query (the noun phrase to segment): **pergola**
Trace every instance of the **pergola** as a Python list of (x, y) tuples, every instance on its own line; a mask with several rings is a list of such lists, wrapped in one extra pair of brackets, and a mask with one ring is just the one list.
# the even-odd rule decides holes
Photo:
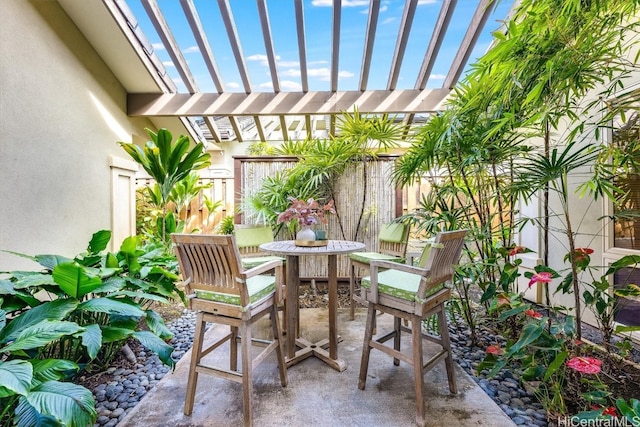
[[(300, 87), (295, 90), (283, 87), (278, 68), (278, 47), (274, 42), (268, 6), (275, 4), (264, 0), (248, 1), (217, 0), (217, 6), (194, 0), (180, 0), (181, 24), (170, 24), (166, 3), (155, 0), (139, 0), (143, 7), (131, 0), (107, 0), (86, 2), (59, 0), (63, 7), (124, 85), (127, 92), (127, 115), (148, 118), (159, 127), (168, 121), (179, 120), (195, 140), (221, 141), (276, 140), (300, 139), (317, 136), (321, 130), (324, 136), (336, 133), (336, 115), (356, 109), (363, 114), (392, 114), (409, 128), (429, 114), (441, 110), (444, 101), (463, 74), (481, 34), (497, 29), (486, 25), (495, 10), (495, 2), (488, 0), (458, 2), (454, 0), (405, 0), (394, 5), (403, 9), (385, 87), (373, 87), (369, 84), (374, 46), (379, 37), (381, 11), (388, 9), (388, 1), (334, 0), (293, 0), (286, 2), (296, 19), (286, 28), (288, 36), (297, 42)], [(309, 5), (331, 7), (331, 41), (327, 89), (310, 90), (309, 47), (314, 44), (315, 29), (307, 26), (310, 12)], [(346, 7), (360, 7), (367, 17), (366, 27), (354, 29), (364, 36), (358, 54), (362, 56), (357, 85), (342, 91), (338, 83), (341, 55), (354, 55), (341, 48), (341, 39), (346, 31), (342, 18)], [(237, 14), (252, 13), (259, 17), (259, 29), (253, 37), (261, 38), (270, 76), (271, 91), (257, 91), (253, 84), (240, 38), (249, 35), (239, 33), (232, 9), (241, 9)], [(409, 84), (405, 75), (402, 86), (399, 81), (410, 38), (425, 23), (416, 19), (418, 8), (427, 4), (436, 15), (429, 40), (419, 40), (424, 49), (420, 67)], [(470, 7), (475, 8), (441, 83), (431, 81), (430, 77), (446, 36), (453, 32), (451, 24), (457, 10)], [(214, 32), (217, 39), (226, 35), (242, 85), (233, 92), (225, 85), (217, 61), (219, 46), (211, 42)], [(183, 30), (188, 27), (209, 76), (196, 76), (184, 54), (186, 46), (178, 44), (176, 34)], [(213, 25), (212, 13), (224, 24), (224, 30)], [(154, 34), (143, 31), (143, 23), (153, 26)], [(302, 131), (292, 134), (294, 119)], [(164, 61), (159, 57), (166, 52), (170, 60)], [(202, 91), (207, 85), (213, 87), (213, 91)]]

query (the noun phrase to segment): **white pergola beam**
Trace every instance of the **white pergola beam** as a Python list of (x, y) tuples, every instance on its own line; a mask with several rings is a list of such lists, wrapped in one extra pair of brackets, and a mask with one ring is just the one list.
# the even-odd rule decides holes
[(352, 111), (357, 107), (360, 112), (376, 114), (393, 113), (406, 114), (438, 111), (439, 105), (450, 91), (446, 89), (432, 89), (428, 90), (356, 91), (339, 91), (334, 93), (329, 91), (309, 92), (252, 93), (248, 94), (238, 93), (158, 94), (129, 94), (127, 101), (127, 114), (131, 116), (207, 116), (286, 115), (325, 114), (329, 115)]

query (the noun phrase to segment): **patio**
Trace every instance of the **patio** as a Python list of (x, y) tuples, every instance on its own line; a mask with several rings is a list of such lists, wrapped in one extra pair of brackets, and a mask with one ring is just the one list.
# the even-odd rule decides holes
[[(354, 321), (350, 321), (348, 309), (339, 309), (339, 333), (342, 338), (338, 354), (347, 361), (347, 370), (338, 373), (316, 358), (309, 358), (288, 369), (289, 383), (285, 389), (281, 387), (278, 379), (276, 362), (274, 354), (255, 370), (255, 391), (254, 426), (365, 426), (378, 427), (410, 426), (415, 424), (415, 409), (412, 368), (403, 363), (396, 368), (390, 358), (377, 352), (372, 352), (367, 387), (361, 392), (357, 386), (366, 311), (359, 308)], [(243, 424), (242, 385), (204, 375), (200, 376), (193, 414), (189, 417), (182, 415), (189, 363), (190, 351), (179, 362), (174, 373), (168, 373), (118, 425), (118, 427), (157, 426), (201, 426), (218, 427), (239, 426)], [(515, 425), (486, 393), (456, 364), (459, 393), (455, 396), (449, 394), (443, 363), (425, 376), (427, 426), (479, 426), (505, 427)], [(324, 338), (328, 330), (327, 309), (301, 309), (302, 329), (311, 340)], [(389, 328), (393, 322), (390, 316), (379, 316), (379, 328)], [(207, 339), (211, 339), (222, 332), (224, 328), (213, 326), (206, 332)], [(226, 358), (228, 354), (223, 351), (209, 357)], [(431, 344), (425, 344), (425, 353), (429, 354)]]

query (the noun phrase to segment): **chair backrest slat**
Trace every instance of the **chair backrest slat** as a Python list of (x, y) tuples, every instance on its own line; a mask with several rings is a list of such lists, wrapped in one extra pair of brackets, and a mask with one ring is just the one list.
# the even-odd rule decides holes
[(183, 234), (172, 234), (172, 240), (176, 249), (183, 280), (191, 279), (188, 285), (191, 291), (204, 290), (235, 295), (247, 294), (244, 285), (244, 272), (239, 260), (240, 256), (233, 235), (205, 235)]
[(428, 272), (427, 276), (422, 280), (418, 293), (418, 298), (424, 298), (428, 290), (443, 283), (452, 278), (456, 267), (459, 261), (464, 244), (464, 240), (468, 230), (457, 230), (455, 231), (441, 232), (436, 235), (433, 246), (429, 254), (425, 267)]

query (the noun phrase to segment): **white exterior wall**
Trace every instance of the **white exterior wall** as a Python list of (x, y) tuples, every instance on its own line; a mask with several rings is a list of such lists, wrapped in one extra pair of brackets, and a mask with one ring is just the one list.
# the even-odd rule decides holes
[[(117, 144), (118, 140), (131, 141), (133, 134), (147, 139), (143, 128), (150, 125), (148, 121), (128, 118), (125, 113), (126, 103), (125, 90), (57, 3), (53, 1), (2, 0), (0, 6), (0, 85), (0, 249), (20, 252), (32, 255), (49, 253), (71, 256), (85, 250), (93, 231), (112, 228), (112, 158), (129, 158)], [(19, 269), (38, 269), (37, 264), (0, 251), (0, 271)]]
[[(595, 250), (591, 257), (591, 266), (600, 267), (600, 275), (605, 273), (611, 262), (625, 254), (631, 253), (640, 254), (640, 251), (628, 251), (617, 249), (611, 249), (605, 238), (613, 232), (612, 222), (605, 217), (611, 213), (611, 202), (602, 198), (595, 200), (590, 194), (580, 198), (576, 191), (580, 185), (590, 178), (590, 170), (585, 169), (583, 173), (574, 173), (569, 178), (569, 207), (572, 229), (576, 236), (576, 248), (587, 247)], [(564, 262), (564, 257), (569, 252), (567, 236), (561, 232), (566, 229), (564, 214), (557, 195), (550, 193), (550, 212), (552, 216), (550, 222), (551, 233), (549, 239), (549, 265), (564, 277), (568, 272), (570, 265)], [(525, 230), (527, 234), (520, 243), (534, 250), (542, 250), (543, 231), (528, 226)], [(560, 280), (558, 278), (550, 288), (552, 304), (556, 306), (574, 307), (574, 294), (554, 293)], [(526, 297), (535, 302), (544, 302), (544, 296), (537, 286), (527, 289), (528, 279), (522, 277), (519, 283), (520, 290), (525, 292)], [(577, 138), (581, 146), (589, 144), (601, 144), (607, 132), (601, 128), (600, 141), (595, 139), (595, 128), (586, 129), (584, 134)], [(619, 90), (616, 96), (621, 96), (633, 89), (637, 90), (640, 84), (640, 70), (624, 81), (625, 88)], [(561, 124), (558, 130), (552, 130), (551, 145), (555, 146), (564, 140), (568, 131), (566, 124)], [(532, 267), (542, 258), (542, 254), (531, 254), (524, 257), (523, 266)], [(540, 199), (531, 201), (527, 211), (528, 216), (534, 215), (537, 209), (542, 214), (541, 193)], [(583, 320), (595, 326), (596, 320), (592, 313), (583, 306)], [(592, 91), (588, 97), (583, 100), (583, 106), (596, 99), (602, 87)], [(590, 275), (582, 273), (581, 279), (585, 281), (590, 280)], [(627, 58), (632, 62), (637, 52), (631, 52)]]

